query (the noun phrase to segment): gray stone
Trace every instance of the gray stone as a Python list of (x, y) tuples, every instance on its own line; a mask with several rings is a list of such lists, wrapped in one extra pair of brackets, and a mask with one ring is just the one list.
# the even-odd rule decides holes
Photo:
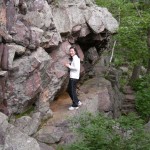
[[(16, 45), (16, 44), (7, 44), (7, 45), (10, 51), (13, 51), (11, 53), (13, 53), (14, 56), (14, 51), (18, 55), (20, 56), (23, 55), (25, 53), (26, 48), (20, 45)], [(13, 63), (11, 63), (11, 67)], [(15, 57), (13, 56), (13, 57)]]
[(7, 128), (7, 126), (3, 126), (2, 123), (3, 125), (6, 121), (7, 123), (8, 118), (9, 117), (4, 114), (0, 112), (0, 127), (4, 127)]
[(40, 150), (39, 144), (38, 144), (36, 140), (30, 137), (25, 134), (24, 134), (18, 130), (18, 129), (11, 125), (10, 126), (7, 130), (5, 137), (5, 141), (4, 150), (10, 149), (19, 150)]
[(61, 41), (62, 43), (62, 41), (61, 37), (59, 33), (55, 31), (51, 31), (51, 32), (48, 31), (47, 33), (46, 31), (42, 38), (41, 42), (41, 46), (45, 48), (50, 48), (57, 47), (58, 46)]
[[(9, 109), (11, 113), (16, 112), (22, 112), (28, 109), (28, 106), (32, 104), (36, 99), (36, 94), (40, 92), (41, 89), (40, 88), (43, 79), (41, 79), (42, 74), (45, 72), (46, 74), (46, 70), (44, 68), (44, 65), (48, 63), (51, 64), (51, 60), (49, 55), (41, 48), (38, 48), (38, 50), (36, 52), (32, 53), (32, 55), (28, 57), (24, 57), (23, 59), (18, 59), (12, 63), (14, 68), (19, 68), (18, 72), (16, 71), (14, 75), (10, 77), (7, 83), (7, 87), (11, 87), (7, 89), (7, 99), (9, 99), (8, 104), (8, 109)], [(33, 101), (30, 103), (29, 99), (30, 100)]]
[(142, 74), (146, 74), (147, 70), (144, 66), (141, 66), (141, 72)]
[(150, 132), (150, 120), (145, 126), (145, 128), (146, 132)]
[(47, 98), (42, 99), (41, 97), (36, 103), (36, 111), (37, 111), (41, 113), (41, 119), (43, 120), (47, 120), (47, 119), (52, 117), (53, 115), (53, 113), (49, 106), (49, 102)]
[(31, 11), (28, 11), (24, 18), (27, 22), (28, 22), (33, 26), (37, 27), (41, 29), (46, 28), (48, 29), (51, 25), (52, 21), (52, 17), (51, 8), (48, 4), (46, 0), (39, 1), (31, 0), (32, 1), (28, 1), (27, 6), (28, 4), (29, 9), (31, 9)]
[(103, 22), (104, 18), (103, 19), (103, 14), (97, 10), (88, 10), (92, 13), (90, 14), (91, 16), (86, 20), (88, 24), (93, 31), (93, 32), (97, 34), (102, 32), (103, 30), (104, 32), (105, 27)]
[(76, 33), (80, 31), (81, 29), (81, 25), (78, 25), (72, 28), (72, 33)]
[(81, 30), (80, 29), (80, 33), (79, 37), (83, 37), (87, 36), (90, 32), (90, 30), (86, 24), (83, 24)]
[(100, 111), (109, 112), (112, 110), (112, 104), (108, 89), (107, 88), (103, 88), (103, 90), (99, 92), (98, 99), (99, 97), (99, 109)]
[(95, 1), (93, 0), (85, 0), (86, 5), (91, 6), (93, 6), (95, 3)]
[(54, 150), (54, 148), (46, 144), (39, 142), (38, 141), (40, 148), (40, 150)]
[[(31, 105), (36, 104), (37, 111), (41, 112), (42, 118), (47, 118), (53, 115), (52, 111), (49, 107), (50, 103), (60, 94), (65, 91), (67, 86), (68, 70), (64, 64), (66, 63), (70, 63), (69, 56), (69, 49), (72, 44), (75, 44), (79, 53), (81, 59), (84, 65), (84, 53), (91, 48), (90, 45), (96, 42), (98, 47), (104, 40), (108, 40), (106, 36), (102, 36), (101, 32), (106, 29), (106, 32), (110, 32), (114, 33), (117, 29), (118, 25), (116, 20), (112, 16), (107, 9), (98, 7), (95, 4), (94, 0), (64, 0), (60, 1), (32, 0), (25, 0), (21, 1), (16, 0), (7, 2), (7, 8), (5, 3), (1, 3), (0, 7), (2, 11), (0, 15), (2, 19), (2, 25), (0, 28), (0, 36), (7, 42), (4, 45), (6, 49), (2, 59), (4, 63), (0, 66), (4, 70), (9, 70), (9, 75), (6, 81), (6, 89), (5, 96), (10, 114), (25, 112)], [(81, 73), (85, 72), (87, 68), (91, 69), (98, 58), (99, 60), (98, 53), (95, 49), (93, 50), (89, 50), (89, 59), (92, 63), (84, 68), (81, 64)], [(80, 47), (78, 41), (80, 41), (82, 46)], [(9, 15), (5, 15), (7, 10)], [(7, 22), (8, 30), (7, 32), (6, 23)], [(7, 50), (6, 44), (8, 47), (8, 53)], [(85, 48), (82, 52), (82, 47)], [(92, 77), (94, 74), (92, 71)]]
[(130, 70), (126, 67), (122, 67), (124, 66), (120, 67), (120, 71), (121, 69), (123, 73), (128, 73), (128, 70)]
[(40, 46), (42, 38), (44, 31), (40, 29), (35, 27), (31, 27), (30, 29), (30, 33), (31, 37), (29, 46), (27, 46), (31, 49), (34, 49)]
[(8, 121), (8, 117), (2, 113), (0, 111), (0, 150), (4, 150), (3, 149), (5, 142), (5, 133), (9, 125), (7, 119)]
[(105, 26), (106, 29), (112, 33), (116, 33), (119, 27), (119, 25), (117, 21), (108, 10), (107, 8), (99, 8), (101, 7), (97, 8), (100, 10), (98, 11), (101, 11), (103, 15), (104, 19), (103, 22)]
[(44, 127), (38, 131), (36, 135), (35, 134), (35, 138), (39, 141), (44, 143), (51, 144), (59, 142), (62, 136), (63, 136), (63, 132), (60, 127), (48, 126), (46, 126)]
[(38, 144), (36, 140), (19, 131), (18, 128), (17, 128), (12, 125), (8, 123), (8, 117), (0, 112), (0, 149), (5, 150), (11, 149), (18, 150), (40, 150), (39, 144)]
[(42, 114), (38, 113), (35, 113), (31, 116), (33, 117), (25, 116), (24, 116), (16, 120), (14, 124), (15, 126), (16, 127), (21, 131), (26, 134), (30, 136), (31, 135), (32, 135), (37, 132), (39, 125), (40, 127), (41, 121), (41, 117), (40, 115)]
[[(89, 80), (85, 82), (83, 86), (80, 87), (80, 99), (82, 100), (86, 99), (86, 106), (84, 106), (84, 102), (83, 100), (82, 112), (88, 110), (88, 112), (95, 113), (100, 112), (98, 111), (105, 113), (113, 115), (113, 116), (110, 117), (116, 117), (120, 116), (120, 110), (122, 105), (122, 101), (121, 101), (122, 96), (121, 91), (120, 93), (118, 89), (116, 86), (113, 90), (109, 81), (101, 77), (97, 77), (99, 78), (94, 78)], [(81, 110), (80, 111), (81, 113)]]
[(98, 60), (99, 56), (95, 47), (91, 47), (88, 51), (87, 57), (90, 61), (93, 65), (97, 60)]
[(15, 23), (12, 27), (10, 32), (13, 38), (14, 43), (18, 43), (16, 44), (21, 45), (27, 47), (29, 44), (30, 34), (29, 30), (25, 25), (24, 23), (18, 20), (16, 23), (15, 21)]
[(13, 62), (15, 54), (15, 50), (16, 52), (15, 48), (11, 47), (12, 46), (7, 45), (8, 49), (8, 70), (11, 70), (13, 67)]
[[(83, 15), (80, 9), (76, 6), (71, 6), (73, 7), (64, 8), (66, 9), (62, 8), (53, 8), (53, 11), (54, 21), (56, 25), (57, 30), (61, 33), (71, 33), (73, 27), (74, 27), (81, 24), (85, 23), (85, 20)], [(62, 14), (64, 15), (61, 15)]]
[(0, 77), (7, 77), (8, 76), (8, 72), (6, 71), (0, 71)]

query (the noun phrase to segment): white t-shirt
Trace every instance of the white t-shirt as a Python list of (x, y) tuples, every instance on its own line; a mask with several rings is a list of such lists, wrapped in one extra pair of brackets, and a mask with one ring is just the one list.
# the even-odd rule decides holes
[(74, 54), (73, 59), (72, 61), (70, 66), (69, 64), (70, 72), (70, 78), (77, 79), (79, 79), (80, 75), (80, 59), (76, 54), (75, 56)]

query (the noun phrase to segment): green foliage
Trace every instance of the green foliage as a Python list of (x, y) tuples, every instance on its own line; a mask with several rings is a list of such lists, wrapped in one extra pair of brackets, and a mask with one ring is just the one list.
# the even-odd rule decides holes
[(148, 5), (150, 6), (150, 2), (146, 1), (139, 1), (133, 2), (129, 0), (96, 0), (96, 1), (98, 5), (103, 7), (107, 7), (108, 9), (114, 16), (118, 21), (120, 23), (120, 27), (118, 32), (119, 33), (114, 36), (114, 40), (118, 41), (117, 42), (117, 46), (115, 48), (115, 57), (119, 58), (121, 57), (127, 61), (133, 64), (141, 64), (146, 66), (147, 65), (147, 61), (149, 57), (148, 49), (147, 44), (147, 29), (150, 25), (150, 7), (146, 7)]
[(143, 76), (143, 77), (136, 80), (132, 83), (132, 86), (135, 91), (140, 91), (144, 89), (150, 88), (150, 75), (147, 75)]
[(148, 75), (144, 76), (144, 77), (137, 80), (132, 83), (132, 86), (135, 91), (136, 89), (136, 108), (139, 113), (142, 117), (142, 118), (147, 119), (149, 119), (150, 117), (150, 75)]
[(121, 116), (118, 120), (119, 124), (121, 125), (122, 129), (126, 131), (129, 130), (136, 130), (144, 128), (143, 127), (144, 121), (138, 117), (138, 116), (133, 113), (131, 113), (127, 116)]
[[(130, 68), (134, 68), (131, 66), (138, 65), (143, 65), (146, 69), (150, 56), (150, 52), (147, 45), (147, 33), (148, 29), (150, 26), (150, 1), (148, 0), (133, 0), (135, 1), (127, 0), (96, 0), (96, 1), (99, 6), (106, 7), (110, 10), (109, 11), (113, 13), (114, 17), (116, 17), (119, 23), (120, 23), (120, 27), (117, 34), (113, 37), (117, 42), (117, 44), (115, 48), (114, 59), (114, 63), (117, 67), (123, 65), (122, 61), (124, 60), (124, 61), (129, 63)], [(134, 89), (138, 91), (136, 95), (136, 107), (139, 113), (142, 117), (146, 119), (150, 116), (150, 95), (148, 91), (150, 90), (150, 83), (148, 79), (143, 78), (138, 80), (134, 83), (133, 84)], [(122, 85), (124, 85), (126, 77), (122, 80), (120, 80)]]
[(123, 90), (122, 86), (123, 88), (126, 84), (127, 86), (128, 81), (128, 77), (126, 75), (122, 75), (120, 79), (119, 80), (119, 81), (121, 88), (120, 90), (122, 91)]
[(82, 137), (82, 140), (81, 138), (76, 142), (66, 147), (64, 147), (64, 150), (135, 150), (149, 150), (150, 144), (150, 135), (146, 133), (143, 129), (143, 121), (136, 116), (136, 115), (132, 114), (127, 117), (126, 116), (122, 116), (121, 118), (114, 120), (110, 118), (104, 116), (100, 114), (96, 115), (86, 114), (87, 115), (83, 115), (79, 118), (76, 118), (74, 124), (80, 124), (80, 126), (76, 129), (78, 133), (78, 137)]
[(118, 57), (114, 59), (114, 63), (115, 67), (118, 67), (123, 65), (124, 61), (123, 57), (120, 57), (118, 54)]
[(136, 95), (136, 108), (139, 113), (143, 118), (147, 120), (150, 119), (150, 88), (144, 88), (146, 89), (142, 89), (142, 90), (137, 92)]

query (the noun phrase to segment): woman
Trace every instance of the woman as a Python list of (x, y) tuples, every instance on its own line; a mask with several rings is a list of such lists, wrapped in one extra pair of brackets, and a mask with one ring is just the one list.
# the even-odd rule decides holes
[(70, 97), (71, 97), (72, 101), (72, 106), (68, 108), (70, 109), (68, 110), (72, 110), (80, 108), (78, 106), (82, 105), (82, 104), (78, 98), (76, 92), (76, 84), (80, 76), (80, 59), (77, 54), (77, 52), (75, 48), (76, 47), (70, 47), (69, 52), (70, 52), (71, 60), (72, 58), (71, 64), (68, 63), (64, 65), (70, 69), (70, 76), (68, 88), (68, 92)]

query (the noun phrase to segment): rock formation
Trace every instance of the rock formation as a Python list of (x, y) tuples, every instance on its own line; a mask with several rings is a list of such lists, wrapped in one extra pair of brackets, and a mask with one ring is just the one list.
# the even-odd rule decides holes
[(86, 72), (100, 56), (100, 52), (106, 47), (109, 39), (109, 35), (115, 33), (119, 27), (117, 22), (106, 8), (98, 7), (92, 0), (60, 0), (62, 1), (50, 0), (2, 0), (0, 3), (0, 66), (1, 69), (0, 74), (0, 108), (4, 113), (15, 114), (25, 112), (30, 105), (35, 105), (37, 110), (48, 117), (52, 115), (52, 112), (49, 107), (50, 102), (62, 92), (66, 89), (68, 74), (68, 70), (64, 67), (64, 63), (69, 61), (68, 54), (69, 47), (73, 44), (77, 47), (82, 63), (82, 72)]
[(24, 133), (17, 129), (19, 128), (13, 125), (8, 123), (8, 117), (0, 112), (0, 150), (12, 149), (15, 150), (45, 150), (47, 148), (49, 150), (54, 150), (53, 148), (43, 143), (42, 144), (37, 142), (34, 138), (30, 137), (25, 133)]
[[(83, 97), (85, 105), (82, 107), (81, 112), (85, 110), (90, 110), (92, 113), (100, 111), (117, 118), (120, 114), (120, 109), (122, 96), (119, 91), (118, 78), (116, 69), (112, 71), (112, 81), (110, 82), (103, 78), (102, 74), (105, 69), (105, 63), (107, 60), (102, 56), (102, 52), (108, 47), (109, 40), (111, 35), (116, 32), (118, 28), (118, 24), (111, 14), (106, 8), (98, 7), (93, 0), (1, 0), (0, 5), (0, 150), (13, 149), (18, 150), (24, 150), (28, 149), (33, 150), (53, 150), (53, 148), (46, 144), (53, 144), (66, 141), (68, 136), (64, 134), (68, 125), (67, 120), (59, 120), (66, 112), (63, 113), (58, 117), (56, 112), (52, 111), (51, 107), (55, 106), (52, 103), (58, 96), (65, 92), (68, 82), (68, 70), (64, 65), (64, 63), (69, 62), (69, 49), (73, 44), (77, 48), (81, 61), (81, 82), (89, 79), (84, 85), (80, 86), (80, 97)], [(35, 109), (30, 116), (25, 115), (18, 118), (13, 118), (13, 114), (21, 114), (30, 109)], [(53, 115), (53, 112), (57, 118), (50, 119), (47, 123), (45, 127), (41, 127), (41, 122), (45, 119), (47, 119)], [(55, 124), (48, 123), (58, 118)], [(70, 137), (70, 132), (68, 134)]]

